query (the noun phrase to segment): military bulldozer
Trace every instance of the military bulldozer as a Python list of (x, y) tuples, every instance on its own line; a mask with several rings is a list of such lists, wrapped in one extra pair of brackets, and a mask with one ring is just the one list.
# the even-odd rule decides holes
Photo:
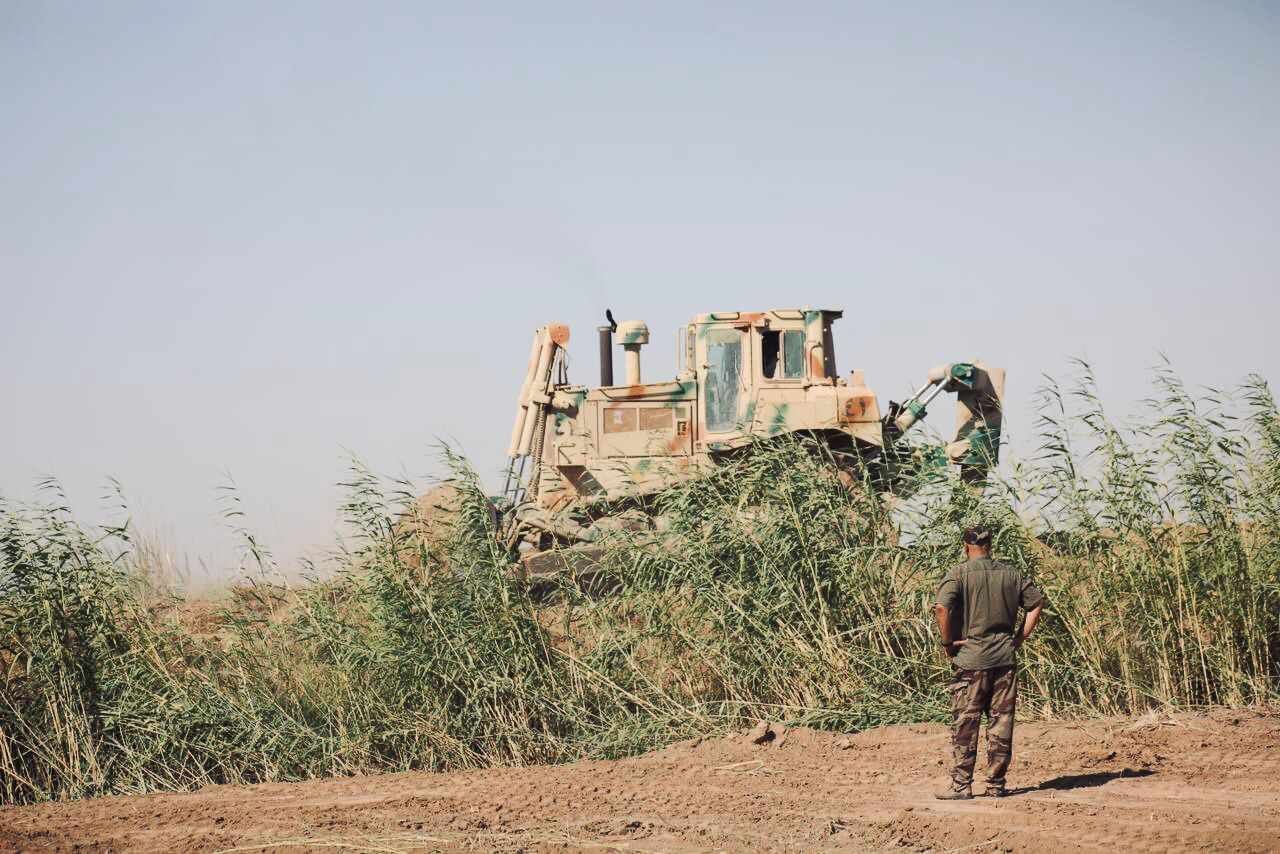
[[(508, 544), (527, 553), (590, 544), (625, 517), (643, 516), (652, 496), (682, 481), (703, 476), (755, 443), (797, 434), (818, 439), (843, 477), (869, 484), (880, 493), (903, 495), (918, 481), (907, 462), (959, 467), (962, 480), (979, 485), (998, 460), (1005, 372), (976, 361), (945, 364), (931, 370), (921, 388), (903, 403), (891, 402), (884, 414), (859, 369), (843, 377), (837, 370), (833, 326), (843, 312), (802, 308), (752, 312), (717, 312), (698, 315), (678, 332), (678, 373), (670, 380), (643, 382), (641, 355), (651, 338), (643, 321), (613, 321), (598, 328), (601, 384), (594, 388), (570, 383), (567, 373), (568, 326), (552, 323), (535, 331), (508, 451), (509, 462), (503, 494), (495, 503)], [(950, 444), (929, 447), (906, 442), (903, 435), (926, 415), (926, 407), (943, 391), (956, 394), (957, 428)], [(625, 382), (614, 383), (614, 344), (624, 350)]]

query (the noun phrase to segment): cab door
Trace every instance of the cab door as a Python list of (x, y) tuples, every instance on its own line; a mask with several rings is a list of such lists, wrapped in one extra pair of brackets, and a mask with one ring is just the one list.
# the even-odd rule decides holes
[(765, 325), (755, 327), (753, 343), (757, 358), (754, 366), (757, 383), (752, 410), (751, 431), (756, 435), (774, 436), (804, 424), (802, 412), (806, 409), (806, 332), (797, 320), (785, 325)]
[(749, 386), (750, 356), (748, 327), (739, 328), (725, 324), (706, 327), (699, 336), (698, 349), (698, 371), (701, 424), (700, 434), (713, 436), (737, 432), (747, 403)]

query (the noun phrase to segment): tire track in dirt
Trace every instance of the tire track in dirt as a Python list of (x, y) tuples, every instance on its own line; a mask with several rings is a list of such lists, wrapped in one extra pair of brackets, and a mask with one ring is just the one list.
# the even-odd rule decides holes
[(931, 796), (945, 781), (946, 728), (932, 724), (888, 727), (849, 736), (798, 729), (760, 745), (746, 734), (682, 742), (634, 759), (434, 774), (408, 773), (285, 784), (210, 787), (196, 792), (112, 798), (0, 809), (0, 851), (54, 851), (532, 850), (703, 851), (728, 850), (963, 850), (967, 852), (1280, 851), (1280, 711), (1261, 709), (1123, 720), (1021, 724), (1017, 730), (1010, 798), (941, 803)]

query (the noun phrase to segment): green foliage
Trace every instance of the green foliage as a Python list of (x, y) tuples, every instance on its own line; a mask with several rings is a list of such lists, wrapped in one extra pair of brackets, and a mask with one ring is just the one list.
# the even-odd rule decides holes
[(92, 533), (74, 522), (55, 484), (35, 508), (0, 503), (0, 801), (15, 802), (415, 768), (440, 769), (628, 755), (697, 732), (717, 732), (758, 717), (842, 729), (945, 717), (943, 686), (950, 666), (937, 647), (929, 606), (937, 580), (958, 558), (958, 531), (979, 521), (994, 529), (997, 556), (1035, 575), (1050, 597), (1049, 613), (1023, 655), (1023, 716), (1128, 714), (1150, 709), (1274, 701), (1280, 648), (1280, 419), (1267, 383), (1252, 376), (1235, 403), (1219, 391), (1193, 396), (1167, 367), (1159, 368), (1149, 418), (1127, 428), (1108, 419), (1086, 364), (1069, 389), (1047, 381), (1040, 394), (1040, 451), (981, 492), (926, 471), (911, 501), (886, 504), (867, 487), (840, 482), (823, 447), (788, 440), (766, 444), (655, 501), (663, 534), (614, 532), (603, 539), (598, 576), (531, 583), (502, 544), (479, 483), (465, 462), (445, 450), (462, 502), (447, 543), (429, 548), (403, 520), (416, 492), (410, 483), (385, 483), (353, 462), (344, 512), (350, 533), (325, 579), (294, 589), (265, 581), (275, 570), (269, 552), (247, 531), (232, 487), (226, 493), (229, 520), (264, 579), (240, 588), (227, 606), (198, 620), (192, 605), (145, 589), (145, 550), (134, 546), (128, 525)]

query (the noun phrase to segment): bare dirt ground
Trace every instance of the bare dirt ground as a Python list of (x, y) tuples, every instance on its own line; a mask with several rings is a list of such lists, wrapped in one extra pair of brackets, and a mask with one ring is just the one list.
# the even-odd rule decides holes
[(1280, 710), (1271, 709), (1076, 723), (1028, 723), (1018, 726), (1010, 798), (951, 802), (932, 799), (944, 780), (945, 728), (936, 724), (888, 727), (852, 736), (775, 728), (769, 740), (757, 745), (749, 734), (682, 742), (632, 760), (438, 774), (411, 773), (286, 784), (211, 787), (191, 793), (104, 798), (86, 801), (0, 809), (0, 851), (289, 851), (309, 849), (385, 851), (498, 850), (740, 851), (745, 850), (925, 850), (955, 852), (1030, 851), (1280, 851)]

